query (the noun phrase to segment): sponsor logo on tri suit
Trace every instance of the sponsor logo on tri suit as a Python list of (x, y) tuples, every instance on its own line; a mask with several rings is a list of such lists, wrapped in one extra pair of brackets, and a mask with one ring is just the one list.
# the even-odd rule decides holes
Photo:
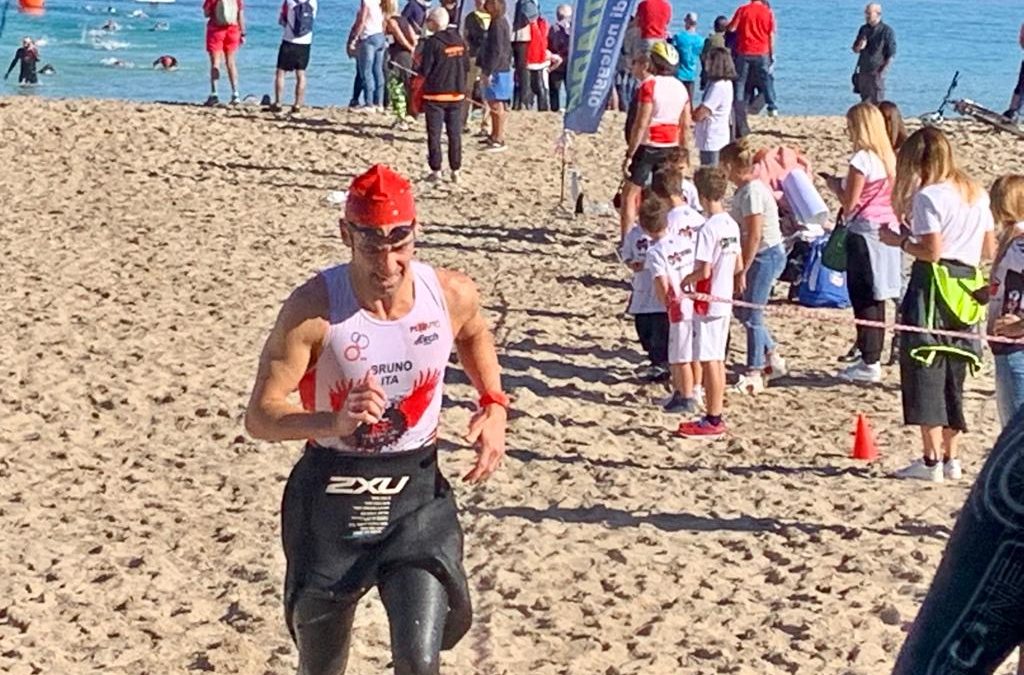
[(678, 267), (683, 263), (684, 258), (693, 254), (693, 249), (687, 249), (685, 250), (672, 253), (668, 256), (668, 263), (674, 267)]
[(368, 494), (373, 495), (395, 495), (401, 492), (408, 482), (410, 476), (392, 477), (377, 477), (367, 478), (356, 476), (331, 476), (325, 490), (325, 494), (354, 495)]
[(385, 386), (393, 384), (398, 384), (398, 374), (411, 371), (413, 368), (413, 361), (407, 360), (402, 362), (395, 362), (371, 365), (370, 372), (379, 379), (381, 385)]
[(414, 325), (410, 327), (410, 332), (422, 333), (432, 328), (440, 328), (440, 320), (434, 320), (429, 322), (421, 322)]
[(436, 333), (432, 333), (428, 335), (420, 335), (414, 342), (415, 346), (416, 345), (426, 346), (431, 344), (439, 339), (439, 335)]
[(366, 359), (363, 356), (363, 351), (369, 347), (369, 337), (363, 333), (353, 332), (350, 337), (350, 344), (344, 349), (343, 354), (344, 358), (350, 362), (362, 361)]

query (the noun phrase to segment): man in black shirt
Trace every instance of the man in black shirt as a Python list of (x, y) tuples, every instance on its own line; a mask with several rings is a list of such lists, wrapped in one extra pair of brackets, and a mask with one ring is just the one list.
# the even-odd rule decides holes
[(896, 41), (893, 29), (881, 21), (882, 9), (881, 4), (871, 3), (866, 6), (865, 11), (866, 23), (860, 28), (852, 48), (853, 52), (859, 55), (855, 80), (855, 93), (859, 93), (862, 101), (868, 101), (877, 104), (885, 99), (885, 78), (896, 52)]
[(16, 65), (20, 62), (19, 84), (37, 84), (37, 63), (39, 59), (38, 51), (32, 39), (28, 37), (24, 37), (22, 46), (17, 50), (13, 59), (4, 77), (5, 81)]
[(469, 62), (466, 43), (456, 28), (450, 27), (450, 17), (448, 11), (442, 6), (429, 10), (425, 25), (432, 34), (423, 44), (422, 57), (418, 70), (423, 77), (423, 98), (428, 140), (428, 159), (431, 171), (427, 179), (433, 181), (440, 180), (442, 163), (441, 142), (442, 127), (447, 131), (449, 167), (452, 181), (458, 182), (462, 159), (461, 143), (462, 127), (462, 108), (465, 95)]

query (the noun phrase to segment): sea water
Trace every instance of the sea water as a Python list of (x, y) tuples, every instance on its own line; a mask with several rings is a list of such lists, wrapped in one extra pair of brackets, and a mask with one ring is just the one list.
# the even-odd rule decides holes
[[(17, 0), (0, 0), (9, 4), (0, 45), (0, 59), (4, 70), (24, 35), (40, 41), (41, 63), (55, 66), (56, 75), (40, 77), (40, 86), (25, 89), (16, 85), (17, 68), (0, 90), (3, 95), (30, 93), (56, 97), (98, 97), (150, 101), (202, 102), (208, 93), (208, 58), (204, 50), (204, 21), (199, 0), (178, 0), (172, 4), (154, 4), (129, 0), (48, 0), (44, 15), (33, 16), (17, 12)], [(1024, 0), (895, 0), (884, 4), (884, 20), (895, 29), (899, 51), (888, 81), (888, 97), (900, 104), (908, 116), (936, 109), (955, 71), (962, 71), (957, 95), (1001, 111), (1008, 102), (1023, 55), (1016, 38), (1024, 15)], [(863, 0), (773, 0), (779, 27), (775, 73), (779, 107), (783, 114), (840, 114), (858, 98), (851, 91), (850, 78), (856, 59), (850, 48), (863, 17)], [(359, 0), (321, 0), (309, 70), (308, 104), (346, 106), (351, 98), (355, 62), (345, 54), (345, 43)], [(238, 56), (242, 94), (260, 97), (271, 90), (281, 30), (277, 23), (279, 0), (247, 0), (248, 37)], [(683, 13), (697, 11), (702, 35), (710, 31), (715, 15), (731, 15), (738, 1), (674, 0), (673, 30), (680, 30)], [(154, 70), (151, 63), (164, 53), (176, 56), (181, 67), (173, 73)], [(547, 0), (540, 6), (550, 20), (557, 3)], [(117, 32), (101, 30), (108, 18), (120, 24)], [(222, 97), (230, 92), (225, 80), (220, 86)], [(153, 30), (162, 21), (167, 30)]]

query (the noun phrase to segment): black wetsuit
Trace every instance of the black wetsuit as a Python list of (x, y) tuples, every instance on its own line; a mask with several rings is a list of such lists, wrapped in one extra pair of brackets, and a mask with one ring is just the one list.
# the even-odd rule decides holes
[(1020, 409), (1006, 427), (979, 474), (956, 523), (930, 589), (897, 660), (893, 675), (987, 675), (993, 673), (1016, 646), (1024, 641), (1024, 476), (1024, 409)]
[(31, 48), (22, 47), (17, 50), (13, 59), (5, 75), (5, 79), (20, 61), (19, 83), (28, 84), (34, 84), (38, 83), (37, 72), (38, 52)]
[(376, 585), (389, 619), (395, 675), (438, 675), (440, 650), (452, 648), (468, 630), (472, 615), (467, 582), (462, 565), (462, 533), (451, 488), (438, 471), (435, 446), (402, 454), (354, 456), (309, 444), (287, 480), (282, 507), (282, 536), (287, 562), (285, 609), (288, 627), (299, 649), (301, 675), (337, 675), (345, 672), (355, 611), (360, 598)]

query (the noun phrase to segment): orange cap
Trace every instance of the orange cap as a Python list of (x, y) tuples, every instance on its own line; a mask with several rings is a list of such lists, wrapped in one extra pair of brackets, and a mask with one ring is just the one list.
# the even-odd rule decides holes
[(345, 219), (352, 224), (365, 227), (387, 227), (395, 225), (407, 225), (416, 221), (416, 207), (411, 184), (402, 176), (383, 164), (377, 164), (361, 175), (354, 179), (349, 188), (345, 208)]

